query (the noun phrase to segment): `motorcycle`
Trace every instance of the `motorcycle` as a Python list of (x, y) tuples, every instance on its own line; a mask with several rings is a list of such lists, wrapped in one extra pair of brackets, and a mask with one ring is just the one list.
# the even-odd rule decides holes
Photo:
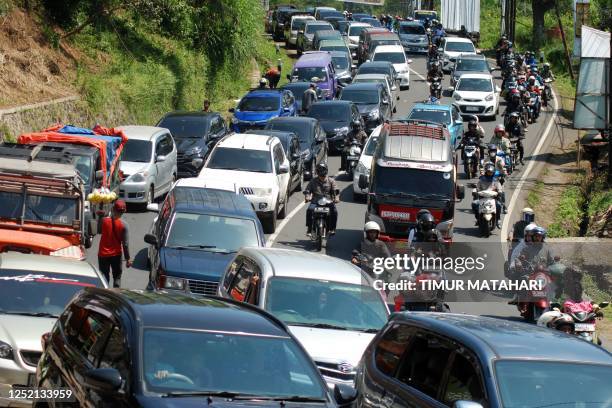
[(539, 97), (540, 96), (535, 93), (531, 93), (528, 106), (529, 123), (535, 123), (537, 120), (539, 116)]
[[(602, 345), (602, 342), (598, 335), (596, 328), (597, 320), (601, 320), (603, 317), (603, 313), (599, 310), (606, 307), (610, 304), (608, 302), (604, 302), (597, 304), (593, 302), (586, 301), (580, 302), (574, 302), (569, 300), (564, 302), (562, 310), (565, 313), (571, 316), (574, 321), (574, 334), (579, 337), (595, 344)], [(560, 305), (554, 303), (550, 306), (561, 309)]]
[(551, 85), (550, 85), (553, 81), (553, 79), (549, 78), (548, 79), (544, 79), (544, 84), (542, 94), (542, 105), (546, 107), (548, 106), (548, 102), (552, 100), (552, 92)]
[(432, 78), (432, 81), (430, 85), (430, 95), (434, 95), (437, 99), (441, 99), (442, 95), (442, 78), (436, 76)]
[(356, 139), (351, 139), (350, 145), (348, 149), (348, 153), (346, 159), (347, 172), (352, 178), (354, 174), (354, 170), (358, 164), (360, 155), (362, 150), (361, 145)]
[(481, 235), (488, 238), (496, 227), (497, 223), (496, 199), (498, 195), (497, 191), (489, 190), (476, 191), (475, 188), (472, 193), (474, 198), (478, 197), (478, 227)]
[(501, 150), (497, 152), (497, 156), (502, 158), (504, 161), (507, 174), (509, 175), (513, 172), (514, 168), (514, 164), (513, 159), (511, 154), (506, 154), (503, 150), (502, 152)]
[(479, 145), (473, 142), (469, 141), (463, 145), (462, 155), (464, 167), (464, 172), (469, 180), (474, 177), (478, 172), (479, 161), (478, 159)]
[[(332, 206), (334, 205), (334, 201), (325, 197), (321, 197), (316, 203), (312, 215), (312, 224), (311, 238), (314, 243), (315, 241), (316, 250), (321, 251), (323, 244), (323, 240), (328, 240), (327, 232), (327, 228)], [(335, 195), (339, 196), (340, 192), (339, 190), (335, 190)], [(308, 195), (305, 191), (304, 195)]]
[(518, 297), (517, 308), (523, 318), (528, 322), (537, 322), (543, 313), (551, 310), (553, 306), (550, 301), (554, 296), (556, 291), (555, 282), (558, 277), (562, 275), (565, 269), (564, 265), (558, 262), (548, 267), (544, 265), (527, 262), (523, 262), (524, 270), (523, 278), (533, 282), (538, 282), (538, 288), (534, 290), (528, 290), (520, 292)]
[(418, 270), (414, 272), (405, 272), (399, 276), (410, 282), (414, 282), (415, 289), (407, 292), (400, 292), (396, 294), (391, 293), (393, 301), (393, 310), (397, 312), (402, 311), (421, 311), (444, 312), (450, 312), (450, 308), (448, 304), (444, 302), (446, 293), (444, 289), (433, 286), (429, 287), (427, 281), (438, 283), (446, 280), (446, 275), (444, 270)]

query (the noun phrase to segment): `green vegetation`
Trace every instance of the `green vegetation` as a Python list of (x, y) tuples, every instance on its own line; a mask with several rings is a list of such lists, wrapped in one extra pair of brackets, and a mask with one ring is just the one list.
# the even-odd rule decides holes
[(529, 192), (527, 199), (528, 206), (531, 208), (536, 208), (540, 202), (541, 201), (540, 199), (542, 191), (544, 187), (544, 183), (543, 182), (538, 180), (534, 186)]
[(552, 238), (561, 238), (573, 236), (579, 236), (580, 228), (583, 216), (584, 195), (579, 185), (574, 185), (567, 188), (562, 194), (554, 216), (554, 222), (548, 227), (548, 235)]

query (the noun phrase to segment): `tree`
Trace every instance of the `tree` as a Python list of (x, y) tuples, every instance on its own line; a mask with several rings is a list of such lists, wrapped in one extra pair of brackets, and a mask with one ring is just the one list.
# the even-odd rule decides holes
[(532, 13), (533, 17), (532, 38), (532, 44), (535, 49), (539, 49), (542, 42), (544, 38), (544, 34), (545, 16), (546, 12), (554, 8), (556, 0), (532, 0)]

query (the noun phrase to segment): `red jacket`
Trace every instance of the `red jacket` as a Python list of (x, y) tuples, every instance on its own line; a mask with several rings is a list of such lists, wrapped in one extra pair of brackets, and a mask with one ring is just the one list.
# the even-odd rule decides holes
[(128, 225), (121, 219), (114, 219), (110, 217), (104, 217), (100, 223), (99, 230), (101, 234), (98, 256), (101, 257), (109, 257), (125, 255), (125, 260), (130, 259), (129, 253), (128, 242), (129, 235), (128, 232)]

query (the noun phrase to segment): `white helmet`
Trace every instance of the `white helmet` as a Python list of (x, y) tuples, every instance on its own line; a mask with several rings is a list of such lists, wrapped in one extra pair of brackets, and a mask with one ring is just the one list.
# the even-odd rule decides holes
[(554, 310), (547, 312), (543, 313), (537, 321), (537, 326), (544, 327), (550, 327), (549, 324), (554, 320), (562, 316), (563, 314), (558, 309), (554, 309)]
[(380, 232), (380, 227), (377, 223), (373, 221), (368, 221), (364, 226), (364, 230), (365, 232), (374, 230), (378, 232)]
[(531, 233), (538, 227), (537, 224), (533, 223), (528, 224), (524, 229), (524, 235), (527, 235), (527, 233)]

